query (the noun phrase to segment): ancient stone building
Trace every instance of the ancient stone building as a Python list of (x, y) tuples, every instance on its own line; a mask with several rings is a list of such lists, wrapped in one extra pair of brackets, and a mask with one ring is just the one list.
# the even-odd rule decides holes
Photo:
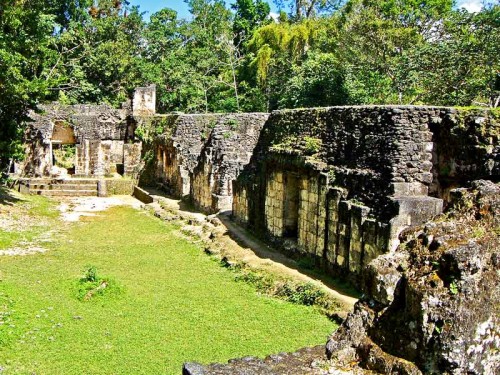
[[(251, 159), (233, 183), (233, 216), (241, 223), (296, 257), (309, 257), (336, 274), (354, 281), (364, 294), (339, 330), (333, 333), (326, 347), (332, 366), (356, 363), (364, 369), (386, 374), (497, 374), (500, 369), (498, 352), (500, 343), (499, 322), (500, 269), (498, 236), (500, 163), (500, 125), (495, 112), (484, 110), (460, 110), (451, 108), (370, 106), (288, 110), (273, 112), (265, 123)], [(183, 375), (216, 375), (242, 373), (287, 374), (326, 373), (310, 366), (316, 361), (305, 348), (297, 353), (270, 356), (265, 359), (249, 358), (205, 366), (194, 363), (185, 364)], [(439, 215), (446, 206), (451, 209), (444, 215)]]
[(337, 274), (356, 276), (377, 256), (395, 249), (399, 242), (398, 236), (402, 229), (423, 223), (441, 212), (450, 188), (460, 186), (464, 181), (475, 177), (499, 178), (498, 147), (498, 125), (487, 112), (466, 114), (450, 108), (414, 107), (374, 107), (340, 107), (279, 111), (272, 113), (264, 128), (251, 162), (235, 182), (233, 212), (236, 219), (277, 243), (282, 243), (290, 251), (311, 257)]
[(465, 181), (480, 178), (499, 179), (498, 123), (488, 111), (461, 111), (451, 108), (417, 107), (366, 106), (362, 107), (339, 107), (278, 111), (268, 114), (239, 114), (173, 115), (149, 117), (142, 126), (160, 132), (151, 136), (151, 160), (143, 181), (153, 185), (158, 183), (174, 195), (190, 199), (197, 207), (209, 213), (231, 209), (236, 220), (297, 256), (308, 256), (333, 273), (350, 277), (357, 282), (363, 268), (379, 255), (395, 250), (399, 243), (398, 234), (405, 228), (418, 225), (441, 213), (450, 189), (461, 186)]
[(238, 176), (245, 165), (249, 162), (260, 135), (261, 130), (269, 115), (262, 113), (247, 113), (245, 114), (209, 114), (189, 115), (181, 114), (177, 115), (157, 116), (144, 120), (148, 124), (142, 124), (145, 128), (162, 130), (162, 134), (154, 137), (151, 142), (154, 159), (150, 161), (149, 170), (145, 172), (145, 178), (149, 184), (159, 183), (173, 195), (190, 199), (196, 207), (210, 213), (232, 209), (233, 187), (233, 182)]
[(141, 143), (135, 135), (136, 121), (133, 115), (142, 116), (150, 116), (155, 114), (155, 86), (137, 89), (132, 103), (124, 103), (121, 109), (116, 109), (106, 105), (63, 105), (56, 103), (40, 106), (37, 112), (31, 114), (32, 121), (29, 125), (27, 136), (27, 154), (26, 159), (20, 169), (22, 174), (33, 177), (61, 177), (61, 174), (76, 177), (97, 177), (110, 176), (117, 174), (124, 176), (137, 176), (141, 167)]

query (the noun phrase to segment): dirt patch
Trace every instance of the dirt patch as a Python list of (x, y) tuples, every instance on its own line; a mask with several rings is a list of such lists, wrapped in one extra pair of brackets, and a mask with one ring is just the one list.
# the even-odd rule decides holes
[(112, 207), (121, 206), (129, 206), (138, 209), (144, 205), (132, 196), (115, 196), (106, 198), (96, 197), (88, 197), (64, 198), (58, 208), (61, 213), (62, 220), (68, 222), (76, 222), (83, 216), (96, 216), (98, 212), (104, 211)]
[(53, 212), (57, 210), (61, 213), (61, 217), (57, 217), (30, 211), (38, 205), (33, 199), (13, 191), (2, 188), (0, 192), (0, 235), (11, 238), (4, 242), (4, 248), (0, 250), (0, 256), (23, 256), (43, 253), (48, 250), (43, 245), (53, 241), (55, 236), (62, 231), (71, 222), (76, 222), (83, 216), (96, 216), (98, 212), (117, 206), (128, 206), (139, 209), (144, 204), (130, 196), (118, 196), (106, 198), (92, 197), (83, 197), (51, 199), (57, 203), (52, 208), (48, 208), (49, 212)]
[(32, 218), (27, 213), (26, 203), (21, 194), (17, 193), (17, 192), (4, 189), (0, 189), (0, 230), (7, 232), (14, 232), (22, 230), (31, 226), (33, 222)]
[(41, 253), (45, 253), (47, 250), (41, 247), (31, 246), (27, 247), (15, 247), (8, 249), (4, 250), (0, 250), (0, 256), (23, 256)]

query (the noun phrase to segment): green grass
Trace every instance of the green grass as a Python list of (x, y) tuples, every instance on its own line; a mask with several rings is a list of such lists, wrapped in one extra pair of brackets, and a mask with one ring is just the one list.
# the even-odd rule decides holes
[(19, 228), (13, 230), (5, 231), (0, 228), (0, 250), (16, 246), (22, 243), (31, 243), (50, 228), (48, 227), (55, 222), (59, 214), (55, 208), (54, 202), (39, 196), (34, 196), (24, 197), (20, 195), (14, 195), (7, 189), (0, 187), (0, 216), (8, 217), (14, 221), (20, 220)]
[[(5, 368), (2, 374), (179, 374), (184, 361), (224, 362), (231, 358), (249, 355), (261, 356), (282, 351), (292, 351), (304, 346), (322, 344), (336, 326), (315, 309), (261, 296), (249, 285), (234, 280), (234, 274), (221, 267), (196, 246), (178, 236), (175, 229), (145, 213), (122, 207), (108, 211), (95, 218), (74, 225), (50, 245), (47, 253), (23, 257), (0, 257), (0, 337), (0, 367)], [(97, 295), (87, 302), (78, 298), (78, 282), (90, 265), (95, 266), (101, 276), (111, 279), (116, 290)], [(37, 214), (50, 214), (42, 208)]]

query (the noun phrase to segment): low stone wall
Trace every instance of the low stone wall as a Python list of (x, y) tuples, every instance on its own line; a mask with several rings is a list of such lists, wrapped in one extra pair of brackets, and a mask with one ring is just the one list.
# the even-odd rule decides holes
[(98, 195), (104, 197), (116, 195), (132, 195), (134, 191), (135, 181), (131, 179), (121, 179), (115, 178), (117, 179), (103, 179), (99, 180), (98, 187)]

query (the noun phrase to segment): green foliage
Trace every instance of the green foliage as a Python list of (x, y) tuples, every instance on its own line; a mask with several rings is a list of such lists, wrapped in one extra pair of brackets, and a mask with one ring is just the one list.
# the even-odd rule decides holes
[(121, 292), (121, 289), (114, 280), (107, 277), (102, 277), (98, 275), (97, 268), (91, 265), (92, 266), (86, 266), (83, 276), (78, 280), (77, 291), (77, 298), (81, 301), (89, 301), (99, 297), (107, 296), (111, 293), (115, 294)]
[(317, 138), (307, 136), (305, 137), (304, 138), (305, 146), (305, 150), (306, 154), (310, 154), (311, 155), (316, 153), (320, 151), (322, 144), (322, 140)]
[(288, 283), (284, 283), (282, 287), (279, 290), (276, 295), (283, 298), (288, 301), (294, 303), (301, 304), (309, 306), (315, 304), (326, 296), (325, 292), (321, 291), (315, 285), (310, 283), (306, 283), (294, 285)]
[(456, 295), (458, 292), (458, 286), (455, 280), (453, 280), (450, 284), (449, 288), (451, 293), (454, 295)]
[(238, 129), (240, 124), (239, 123), (237, 119), (229, 119), (227, 122), (228, 127), (229, 125), (230, 130), (235, 131)]
[(53, 153), (55, 158), (56, 164), (58, 167), (67, 168), (75, 167), (76, 149), (74, 145), (61, 145), (61, 147), (56, 149), (56, 148), (53, 149)]
[(235, 12), (232, 29), (234, 36), (234, 43), (241, 51), (246, 41), (250, 39), (255, 29), (269, 22), (269, 18), (270, 8), (269, 4), (261, 0), (237, 0), (231, 7)]
[(349, 104), (349, 91), (346, 86), (343, 69), (339, 64), (334, 54), (328, 53), (320, 53), (312, 52), (308, 56), (304, 63), (293, 67), (293, 74), (284, 89), (278, 103), (280, 108), (312, 107)]
[(440, 40), (432, 40), (411, 51), (411, 60), (415, 65), (414, 69), (423, 73), (418, 77), (421, 88), (420, 100), (425, 103), (429, 103), (445, 105), (478, 105), (494, 107), (499, 105), (500, 89), (498, 82), (500, 63), (498, 57), (500, 53), (500, 48), (497, 42), (500, 37), (500, 6), (498, 5), (476, 14), (471, 14), (464, 11), (450, 13), (443, 25), (443, 32), (447, 37)]
[(287, 301), (296, 304), (310, 306), (316, 306), (321, 309), (322, 313), (330, 317), (336, 313), (339, 307), (338, 302), (317, 286), (311, 283), (301, 282), (297, 282), (282, 278), (268, 273), (256, 271), (246, 267), (242, 264), (231, 265), (231, 269), (236, 273), (236, 280), (243, 281), (252, 285), (261, 293), (267, 295)]
[(97, 274), (97, 268), (94, 266), (88, 266), (85, 270), (83, 276), (80, 280), (80, 282), (89, 282), (93, 283), (94, 282), (98, 282), (100, 279)]
[(21, 2), (16, 2), (1, 0), (0, 5), (0, 90), (1, 94), (0, 99), (0, 173), (3, 172), (10, 158), (21, 159), (23, 154), (21, 143), (28, 110), (34, 108), (37, 101), (44, 97), (54, 78), (51, 74), (51, 68), (55, 61), (55, 52), (50, 48), (54, 41), (54, 16), (45, 12), (44, 5), (42, 1), (29, 0)]
[[(58, 67), (57, 73), (62, 81), (55, 89), (64, 92), (71, 102), (107, 102), (117, 107), (127, 99), (132, 90), (142, 82), (140, 57), (143, 52), (143, 32), (145, 24), (137, 7), (128, 7), (127, 2), (104, 0), (99, 0), (90, 8), (82, 8), (88, 11), (89, 16), (82, 18), (80, 22), (71, 21), (66, 30), (59, 35), (57, 47), (66, 61)], [(88, 6), (83, 2), (80, 6)]]
[(147, 143), (151, 143), (157, 136), (165, 133), (169, 128), (169, 120), (166, 118), (154, 118), (152, 119), (142, 119), (139, 123), (135, 131), (135, 136), (140, 140)]
[(335, 10), (346, 2), (343, 0), (295, 0), (291, 1), (283, 0), (274, 0), (274, 3), (282, 10), (284, 6), (289, 9), (291, 19), (296, 20), (300, 20), (304, 18), (312, 18), (322, 13), (326, 12), (330, 12)]
[(148, 165), (153, 163), (155, 159), (155, 155), (153, 150), (147, 150), (142, 157), (142, 160), (146, 163), (144, 164), (148, 164)]

